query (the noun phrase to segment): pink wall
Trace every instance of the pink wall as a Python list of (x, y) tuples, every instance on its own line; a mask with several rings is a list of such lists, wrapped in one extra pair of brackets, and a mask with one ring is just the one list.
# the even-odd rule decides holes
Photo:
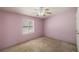
[(45, 22), (44, 27), (45, 25), (44, 30), (45, 34), (44, 32), (45, 36), (52, 38), (54, 38), (60, 40), (66, 41), (71, 43), (75, 43), (76, 40), (75, 35), (75, 28), (76, 14), (76, 8), (69, 8), (69, 9), (63, 12), (62, 12), (50, 17), (51, 18), (46, 19)]
[[(43, 35), (43, 31), (42, 33), (43, 29), (43, 24), (42, 20), (35, 18), (24, 16), (19, 15), (11, 13), (5, 12), (0, 11), (0, 49), (7, 47), (8, 47), (17, 43), (18, 43), (32, 39)], [(22, 26), (21, 28), (22, 20), (23, 18), (27, 19), (25, 20), (30, 19), (35, 21), (35, 32), (31, 34), (25, 35), (22, 34), (22, 28), (21, 30)]]

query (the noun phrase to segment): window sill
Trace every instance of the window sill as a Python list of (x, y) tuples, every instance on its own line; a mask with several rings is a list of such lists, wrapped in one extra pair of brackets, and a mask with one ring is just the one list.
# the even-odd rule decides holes
[(25, 35), (33, 34), (35, 32), (31, 32), (27, 33), (23, 33), (21, 34)]

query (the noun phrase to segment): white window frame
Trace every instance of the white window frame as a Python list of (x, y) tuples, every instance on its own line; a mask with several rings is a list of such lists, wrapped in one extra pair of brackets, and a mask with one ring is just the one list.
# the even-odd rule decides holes
[[(27, 34), (34, 33), (34, 20), (27, 19), (29, 20), (23, 19), (22, 29), (22, 33), (25, 34)], [(31, 24), (29, 23), (32, 22)], [(31, 28), (33, 29), (30, 29)]]

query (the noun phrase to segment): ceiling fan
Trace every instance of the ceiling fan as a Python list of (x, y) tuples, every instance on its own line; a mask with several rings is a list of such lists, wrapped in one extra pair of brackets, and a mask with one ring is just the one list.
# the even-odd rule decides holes
[[(38, 16), (47, 16), (53, 13), (51, 11), (49, 8), (45, 7), (39, 7), (39, 10), (37, 14), (35, 15)], [(36, 8), (36, 10), (37, 10), (37, 9)]]

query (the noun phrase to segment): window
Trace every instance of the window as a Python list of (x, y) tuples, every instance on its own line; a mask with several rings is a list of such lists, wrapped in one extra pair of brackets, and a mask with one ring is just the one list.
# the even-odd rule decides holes
[(23, 34), (27, 34), (35, 32), (34, 31), (34, 20), (25, 20), (24, 18), (23, 23), (22, 29), (23, 33)]

